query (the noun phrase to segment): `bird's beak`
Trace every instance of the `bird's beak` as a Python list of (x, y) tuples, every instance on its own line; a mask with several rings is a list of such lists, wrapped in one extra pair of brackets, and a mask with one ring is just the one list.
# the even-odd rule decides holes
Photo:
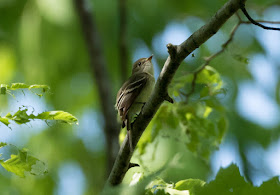
[(153, 57), (153, 55), (151, 55), (148, 59), (147, 57), (147, 61), (151, 61)]

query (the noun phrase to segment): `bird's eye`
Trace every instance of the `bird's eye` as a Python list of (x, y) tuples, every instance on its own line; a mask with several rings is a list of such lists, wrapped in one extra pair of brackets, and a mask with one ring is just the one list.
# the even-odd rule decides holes
[(138, 65), (139, 67), (141, 64), (141, 62), (139, 62)]

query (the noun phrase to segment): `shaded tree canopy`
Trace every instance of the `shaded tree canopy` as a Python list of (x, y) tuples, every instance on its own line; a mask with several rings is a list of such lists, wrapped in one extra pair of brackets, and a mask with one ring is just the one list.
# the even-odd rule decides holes
[[(247, 194), (279, 193), (279, 167), (277, 163), (279, 144), (280, 85), (279, 76), (279, 4), (274, 1), (247, 1), (243, 0), (211, 1), (97, 1), (78, 0), (54, 2), (50, 0), (38, 1), (1, 1), (0, 6), (0, 80), (1, 88), (0, 103), (1, 107), (0, 122), (1, 138), (0, 142), (1, 168), (0, 185), (3, 193), (24, 194), (56, 193), (61, 194), (116, 194), (185, 194), (226, 193)], [(119, 88), (130, 75), (132, 62), (142, 57), (147, 57), (154, 53), (153, 63), (157, 80), (154, 92), (133, 125), (132, 137), (135, 151), (130, 152), (125, 129), (121, 130), (114, 107), (114, 99)], [(79, 119), (79, 125), (68, 125), (63, 123), (77, 123)], [(24, 175), (24, 180), (18, 177)], [(26, 162), (20, 164), (13, 162)]]

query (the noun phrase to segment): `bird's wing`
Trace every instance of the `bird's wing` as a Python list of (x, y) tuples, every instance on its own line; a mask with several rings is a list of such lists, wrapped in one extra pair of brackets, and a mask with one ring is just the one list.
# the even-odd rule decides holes
[(119, 91), (117, 96), (115, 108), (119, 111), (119, 113), (123, 122), (125, 119), (129, 109), (142, 90), (143, 88), (146, 84), (148, 79), (146, 73), (138, 73), (129, 78), (123, 85)]

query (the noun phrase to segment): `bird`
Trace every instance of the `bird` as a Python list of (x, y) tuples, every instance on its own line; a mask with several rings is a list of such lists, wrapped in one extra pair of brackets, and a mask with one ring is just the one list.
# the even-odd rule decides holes
[(133, 151), (132, 140), (131, 132), (133, 123), (139, 114), (152, 93), (155, 84), (154, 71), (152, 61), (153, 55), (149, 56), (151, 57), (145, 58), (141, 58), (134, 62), (132, 69), (132, 74), (119, 90), (117, 94), (115, 107), (118, 112), (122, 124), (122, 128), (126, 127), (129, 141), (130, 150)]

